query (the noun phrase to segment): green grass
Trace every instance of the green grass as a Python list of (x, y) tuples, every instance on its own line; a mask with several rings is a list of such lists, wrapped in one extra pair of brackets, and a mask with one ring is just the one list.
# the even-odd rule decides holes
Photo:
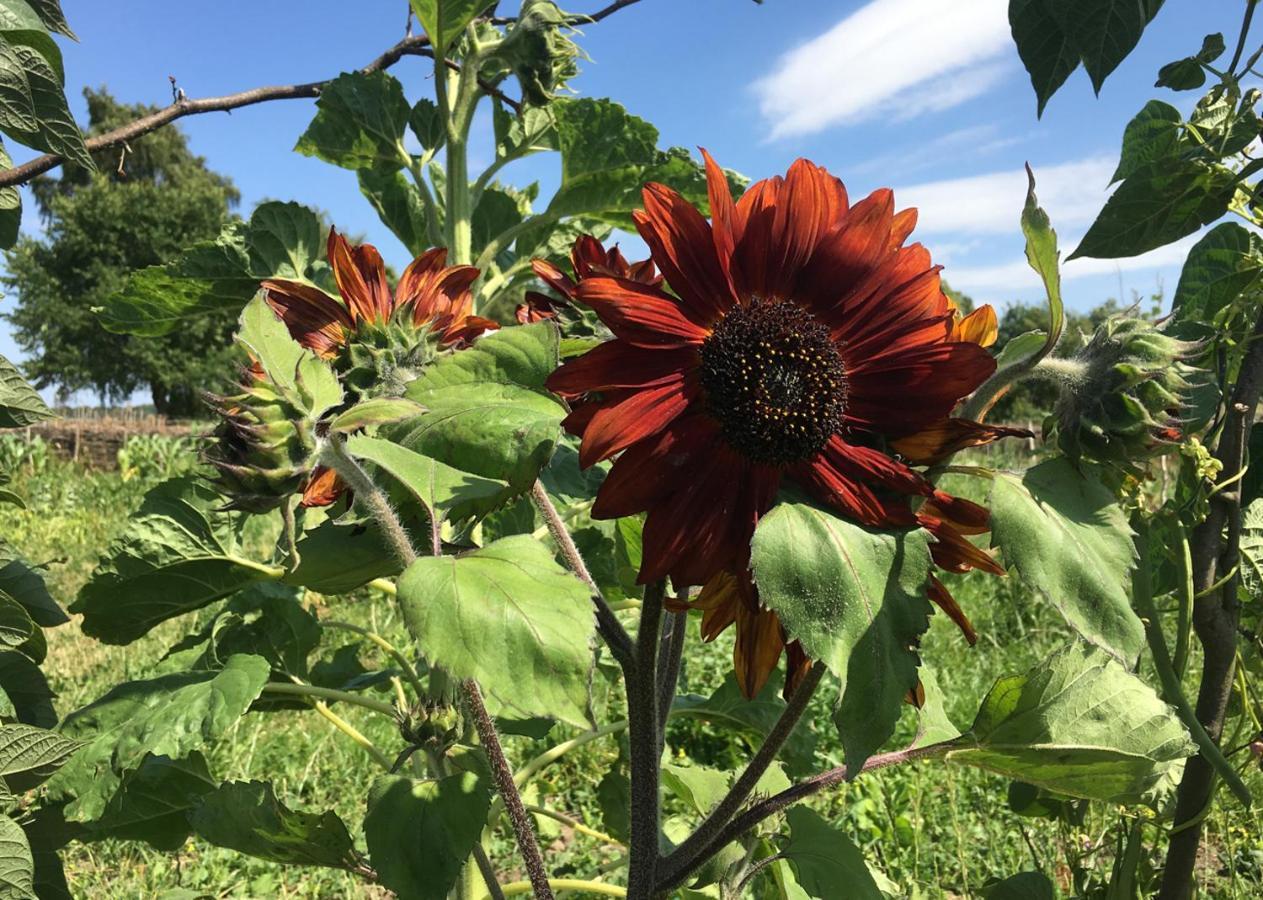
[[(815, 800), (816, 807), (841, 825), (908, 897), (980, 897), (989, 880), (1038, 867), (1056, 880), (1063, 896), (1103, 896), (1119, 842), (1134, 820), (1100, 804), (1089, 810), (1081, 826), (1018, 816), (1007, 807), (1007, 781), (971, 769), (924, 763), (874, 772)], [(177, 889), (224, 897), (381, 897), (387, 894), (336, 871), (281, 867), (193, 841), (173, 855), (114, 841), (70, 845), (64, 858), (75, 895), (112, 898), (157, 897)], [(127, 479), (51, 461), (14, 472), (14, 488), (28, 501), (27, 511), (6, 509), (6, 538), (33, 561), (48, 563), (47, 579), (53, 592), (68, 603), (152, 482), (145, 476)], [(222, 779), (271, 779), (283, 803), (307, 811), (335, 810), (357, 834), (367, 791), (378, 770), (366, 754), (312, 711), (249, 715), (211, 755), (212, 770)], [(921, 648), (924, 662), (935, 669), (957, 726), (966, 726), (983, 695), (1002, 674), (1024, 671), (1067, 639), (1067, 631), (1050, 607), (1015, 580), (972, 573), (949, 585), (981, 634), (979, 644), (971, 649), (946, 617), (937, 614)], [(166, 623), (142, 640), (123, 648), (104, 645), (83, 636), (75, 622), (50, 632), (47, 671), (63, 713), (89, 702), (119, 682), (144, 676), (194, 623), (186, 619)], [(1211, 816), (1200, 875), (1210, 897), (1249, 898), (1263, 893), (1263, 840), (1258, 813), (1245, 812), (1224, 796)], [(618, 758), (618, 740), (612, 737), (592, 742), (545, 770), (527, 799), (563, 811), (598, 829), (604, 828), (596, 793), (601, 779)], [(600, 864), (618, 857), (619, 849), (549, 820), (540, 820), (555, 877), (589, 877)], [(726, 731), (691, 720), (672, 721), (669, 744), (701, 764), (738, 767), (753, 749)], [(702, 695), (716, 688), (731, 665), (731, 634), (707, 646), (690, 637), (681, 689)], [(330, 601), (337, 618), (373, 626), (402, 645), (406, 637), (387, 597), (366, 591)], [(841, 763), (840, 749), (821, 696), (803, 723), (817, 735), (818, 769)], [(336, 709), (391, 756), (400, 743), (390, 721), (359, 709)], [(508, 738), (508, 752), (518, 765), (568, 735), (563, 725), (541, 740)], [(513, 865), (509, 835), (501, 828), (490, 846), (506, 880), (524, 877)], [(916, 719), (909, 707), (892, 747), (911, 737)], [(270, 536), (261, 529), (252, 539), (261, 554)], [(615, 690), (605, 721), (621, 716)], [(1143, 825), (1147, 842), (1153, 847), (1158, 826)], [(1003, 467), (1012, 460), (992, 455), (986, 462)], [(383, 662), (366, 651), (361, 657), (368, 666)], [(340, 631), (325, 639), (347, 640)], [(668, 815), (683, 811), (668, 803)]]

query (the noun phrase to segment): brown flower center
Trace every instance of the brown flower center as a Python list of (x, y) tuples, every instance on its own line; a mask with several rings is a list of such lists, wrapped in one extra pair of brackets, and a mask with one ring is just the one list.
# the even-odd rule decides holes
[(795, 302), (757, 299), (747, 305), (735, 307), (722, 318), (702, 346), (701, 379), (709, 412), (719, 421), (723, 435), (733, 447), (757, 462), (783, 466), (813, 457), (841, 427), (846, 395), (846, 380), (842, 360), (824, 325)]

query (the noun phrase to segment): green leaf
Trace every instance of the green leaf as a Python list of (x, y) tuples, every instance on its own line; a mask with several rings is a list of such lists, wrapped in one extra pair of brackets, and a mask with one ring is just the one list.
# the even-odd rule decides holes
[(398, 80), (384, 70), (366, 73), (356, 71), (342, 74), (323, 87), (316, 103), (318, 112), (295, 146), (294, 151), (352, 170), (375, 169), (382, 171), (396, 171), (407, 165), (408, 157), (402, 142), (411, 111)]
[(19, 650), (37, 663), (43, 663), (47, 650), (47, 643), (43, 632), (20, 603), (5, 592), (0, 591), (0, 648)]
[(531, 325), (509, 327), (481, 338), (471, 347), (448, 355), (427, 366), (419, 377), (408, 385), (405, 396), (426, 408), (427, 412), (386, 435), (411, 450), (479, 476), (508, 482), (511, 488), (488, 509), (529, 488), (550, 457), (559, 437), (564, 409), (543, 386), (557, 364), (558, 332), (548, 321)]
[(486, 823), (491, 798), (486, 782), (470, 771), (437, 780), (420, 781), (400, 776), (383, 776), (375, 781), (370, 793), (364, 831), (372, 863), (383, 885), (400, 896), (422, 900), (444, 900), (456, 882)]
[(1049, 309), (1050, 323), (1044, 346), (1044, 354), (1050, 352), (1060, 338), (1064, 325), (1064, 307), (1060, 288), (1059, 255), (1056, 232), (1052, 228), (1048, 214), (1039, 206), (1035, 191), (1035, 175), (1027, 165), (1028, 191), (1021, 218), (1021, 227), (1026, 240), (1025, 253), (1029, 265), (1040, 277), (1045, 289)]
[(1156, 87), (1168, 87), (1174, 90), (1188, 90), (1200, 87), (1205, 83), (1206, 73), (1204, 66), (1218, 58), (1226, 49), (1222, 34), (1217, 33), (1205, 36), (1200, 52), (1194, 55), (1165, 65), (1160, 69)]
[(1124, 131), (1119, 164), (1111, 178), (1111, 183), (1121, 181), (1152, 164), (1164, 160), (1176, 158), (1188, 144), (1183, 129), (1183, 119), (1178, 109), (1162, 101), (1151, 100), (1131, 119)]
[(792, 865), (800, 885), (812, 898), (837, 898), (839, 886), (845, 885), (847, 900), (883, 900), (883, 894), (878, 887), (859, 848), (842, 832), (832, 826), (813, 810), (803, 806), (793, 806), (786, 813), (791, 834), (781, 847), (781, 853)]
[(348, 433), (410, 418), (424, 412), (424, 408), (413, 402), (403, 398), (393, 397), (377, 397), (360, 402), (335, 417), (330, 424), (330, 430), (341, 433)]
[(0, 428), (23, 427), (56, 417), (10, 361), (0, 355)]
[(276, 201), (259, 204), (248, 223), (237, 221), (227, 224), (218, 238), (193, 244), (170, 263), (133, 272), (122, 289), (109, 297), (101, 313), (103, 325), (110, 331), (160, 337), (178, 327), (186, 319), (224, 308), (239, 309), (258, 291), (261, 279), (280, 277), (317, 284), (327, 272), (319, 219), (314, 212), (300, 204)]
[(1024, 674), (1001, 678), (984, 699), (971, 730), (956, 741), (946, 757), (950, 761), (972, 765), (1068, 796), (1122, 803), (1142, 803), (1148, 790), (1197, 749), (1172, 709), (1159, 699), (1154, 691), (1100, 649), (1072, 643)]
[(34, 864), (28, 839), (21, 826), (7, 816), (0, 816), (0, 896), (7, 898), (35, 898), (34, 885)]
[(273, 862), (352, 869), (358, 865), (359, 859), (347, 827), (334, 811), (317, 814), (291, 810), (278, 800), (272, 784), (258, 781), (226, 782), (205, 797), (189, 819), (194, 832), (209, 843)]
[(408, 123), (414, 135), (425, 150), (432, 152), (436, 151), (446, 142), (446, 124), (436, 103), (428, 98), (422, 98), (413, 107), (410, 113)]
[(374, 525), (340, 524), (331, 520), (326, 520), (303, 536), (297, 543), (300, 560), (296, 569), (282, 576), (283, 583), (303, 586), (315, 592), (332, 595), (347, 593), (376, 578), (397, 574), (400, 568), (397, 558)]
[(71, 611), (83, 614), (82, 631), (106, 643), (126, 644), (142, 636), (162, 621), (196, 610), (261, 580), (274, 580), (279, 573), (241, 556), (238, 534), (246, 516), (221, 510), (222, 499), (200, 481), (190, 477), (167, 482), (152, 489), (128, 522), (127, 531), (110, 545), (107, 554), (79, 593)]
[(911, 746), (922, 747), (951, 740), (959, 736), (960, 732), (947, 714), (945, 707), (945, 697), (934, 670), (924, 666), (919, 672), (924, 695), (924, 700), (917, 712), (918, 723), (917, 734)]
[(423, 656), (456, 678), (473, 678), (503, 706), (523, 716), (551, 716), (587, 728), (587, 681), (594, 621), (587, 587), (556, 563), (548, 546), (528, 536), (507, 537), (461, 557), (424, 557), (411, 564), (398, 581), (398, 594), (405, 620)]
[(0, 0), (0, 39), (13, 44), (23, 45), (32, 49), (40, 54), (49, 67), (55, 72), (59, 85), (64, 84), (64, 67), (60, 50), (47, 32), (45, 24), (30, 2), (26, 0)]
[(436, 51), (444, 54), (471, 22), (488, 7), (492, 5), (490, 0), (410, 0), (413, 11)]
[(997, 372), (1024, 364), (1043, 349), (1047, 343), (1047, 332), (1040, 330), (1032, 330), (1016, 336), (1007, 341), (996, 356)]
[(1049, 99), (1077, 67), (1080, 59), (1078, 50), (1063, 28), (1064, 14), (1055, 0), (1010, 0), (1008, 13), (1012, 35), (1020, 57), (1029, 74), (1037, 99), (1037, 115), (1041, 116)]
[(263, 298), (262, 294), (257, 294), (246, 306), (241, 315), (237, 340), (251, 351), (273, 383), (283, 391), (313, 419), (318, 418), (327, 410), (343, 402), (343, 390), (330, 365), (302, 346), (290, 335), (285, 324)]
[(223, 614), (210, 623), (201, 634), (181, 644), (188, 647), (204, 641), (208, 647), (192, 668), (221, 669), (224, 661), (238, 654), (253, 654), (263, 657), (278, 672), (308, 677), (307, 659), (319, 644), (322, 632), (318, 619), (300, 603), (302, 592), (294, 587), (272, 582), (262, 582), (239, 592), (225, 606)]
[(697, 764), (686, 765), (664, 762), (660, 771), (663, 787), (672, 793), (699, 815), (704, 816), (718, 804), (728, 792), (732, 780), (730, 774), (726, 771)]
[(215, 789), (216, 783), (201, 752), (192, 752), (184, 759), (173, 759), (164, 755), (147, 754), (136, 768), (123, 773), (118, 788), (109, 799), (103, 811), (88, 827), (87, 833), (92, 839), (105, 838), (144, 842), (161, 851), (174, 852), (183, 846), (191, 831), (187, 817), (203, 796)]
[(44, 53), (60, 53), (45, 33), (25, 32), (29, 40), (41, 47), (43, 52), (31, 46), (0, 40), (0, 130), (27, 146), (66, 157), (89, 171), (95, 171), (95, 164), (86, 148), (83, 137), (67, 105), (63, 90), (61, 73), (45, 57)]
[(58, 718), (52, 702), (54, 695), (43, 672), (25, 655), (16, 651), (2, 650), (0, 654), (0, 713), (6, 718), (15, 718), (22, 723), (43, 728), (52, 728), (57, 724)]
[(1239, 546), (1242, 584), (1251, 596), (1257, 597), (1263, 595), (1263, 498), (1258, 498), (1249, 504), (1243, 514)]
[(78, 741), (71, 740), (56, 732), (21, 724), (6, 724), (0, 727), (0, 775), (7, 787), (16, 792), (27, 791), (42, 783), (63, 765), (81, 745)]
[(60, 7), (60, 0), (26, 0), (35, 11), (44, 25), (48, 30), (57, 32), (73, 40), (79, 39), (70, 28)]
[(270, 666), (259, 656), (239, 655), (230, 659), (221, 672), (184, 672), (118, 685), (99, 699), (66, 717), (58, 730), (67, 737), (88, 741), (47, 784), (51, 798), (71, 800), (65, 811), (69, 820), (91, 821), (103, 813), (108, 802), (122, 782), (123, 773), (139, 768), (147, 753), (180, 758), (193, 751), (207, 748), (231, 729), (259, 695), (268, 678)]
[(1212, 229), (1191, 248), (1184, 264), (1172, 303), (1172, 314), (1180, 321), (1214, 324), (1221, 312), (1234, 305), (1240, 295), (1258, 283), (1263, 271), (1263, 241), (1253, 232), (1236, 222), (1225, 222)]
[[(0, 249), (10, 249), (16, 242), (20, 233), (21, 211), (21, 194), (16, 186), (0, 188)], [(0, 172), (13, 167), (13, 162), (4, 146), (0, 142)]]
[(20, 603), (36, 624), (45, 627), (54, 627), (68, 622), (69, 618), (49, 592), (43, 579), (31, 564), (24, 559), (2, 539), (0, 539), (0, 592)]
[(1146, 639), (1142, 623), (1131, 608), (1129, 591), (1135, 555), (1130, 528), (1111, 491), (1096, 481), (1085, 478), (1067, 459), (1058, 457), (1028, 469), (1021, 478), (1006, 474), (996, 474), (990, 495), (991, 521), (991, 546), (1001, 548), (1007, 566), (1014, 568), (1025, 583), (1048, 600), (1080, 636), (1129, 664), (1135, 662)]
[(984, 900), (1053, 900), (1056, 896), (1055, 888), (1049, 878), (1041, 872), (1029, 871), (1015, 874), (986, 887), (983, 893)]
[(500, 496), (506, 486), (504, 482), (475, 476), (424, 456), (398, 444), (386, 440), (359, 435), (348, 440), (347, 449), (355, 457), (375, 464), (401, 483), (414, 498), (423, 505), (428, 513), (435, 510), (444, 512), (481, 499)]
[(913, 648), (928, 626), (930, 607), (924, 590), (931, 565), (927, 540), (922, 532), (899, 534), (870, 531), (817, 508), (799, 503), (781, 503), (760, 521), (752, 542), (752, 568), (762, 604), (776, 612), (790, 640), (799, 640), (806, 654), (829, 668), (842, 682), (833, 718), (840, 731), (847, 764), (855, 770), (892, 735), (908, 693), (917, 683), (918, 656)]
[(1134, 48), (1161, 0), (1156, 3), (1151, 13), (1139, 0), (1071, 0), (1065, 18), (1065, 26), (1081, 57), (1095, 90), (1099, 94), (1106, 78)]
[(418, 190), (401, 172), (395, 170), (360, 169), (357, 174), (360, 191), (373, 207), (380, 219), (404, 245), (412, 256), (419, 256), (430, 246), (425, 205)]
[(1087, 257), (1111, 259), (1138, 255), (1177, 240), (1216, 220), (1225, 213), (1236, 188), (1235, 174), (1226, 167), (1193, 161), (1174, 161), (1169, 159), (1142, 167), (1125, 180), (1112, 195), (1070, 258)]

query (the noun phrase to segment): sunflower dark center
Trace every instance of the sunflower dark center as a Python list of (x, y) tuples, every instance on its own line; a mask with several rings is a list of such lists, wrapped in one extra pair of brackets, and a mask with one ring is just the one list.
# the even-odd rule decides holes
[(750, 304), (732, 308), (716, 326), (701, 348), (701, 379), (709, 412), (719, 421), (723, 435), (733, 447), (757, 462), (784, 465), (807, 459), (817, 453), (840, 427), (847, 392), (844, 365), (826, 327), (797, 303), (778, 300), (756, 300)]

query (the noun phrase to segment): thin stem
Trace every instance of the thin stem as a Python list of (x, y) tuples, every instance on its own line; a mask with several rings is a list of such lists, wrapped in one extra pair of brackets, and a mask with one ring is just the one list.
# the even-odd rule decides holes
[(541, 806), (526, 804), (525, 809), (532, 814), (549, 818), (568, 826), (578, 833), (584, 834), (612, 845), (625, 848), (626, 846), (623, 842), (610, 835), (585, 825), (582, 821), (566, 814)]
[(659, 856), (660, 813), (659, 776), (660, 757), (657, 676), (657, 661), (665, 585), (663, 580), (646, 586), (636, 640), (635, 665), (626, 680), (628, 706), (631, 792), (628, 896), (637, 900), (647, 900), (652, 896)]
[(716, 837), (745, 803), (798, 724), (825, 673), (825, 665), (817, 663), (813, 666), (790, 698), (785, 708), (760, 747), (727, 794), (690, 836), (675, 849), (663, 862), (664, 878), (676, 872), (686, 874), (705, 862), (713, 848), (718, 851), (723, 845), (714, 845)]
[(1233, 57), (1228, 70), (1229, 74), (1235, 73), (1237, 66), (1240, 62), (1258, 0), (1247, 0), (1247, 4)]
[(394, 764), (370, 740), (351, 724), (332, 711), (324, 702), (317, 700), (312, 702), (314, 709), (337, 729), (365, 750), (382, 768), (388, 772), (392, 770)]
[(520, 769), (513, 777), (515, 785), (520, 788), (526, 785), (539, 771), (569, 752), (599, 738), (625, 730), (628, 726), (627, 720), (621, 720), (581, 734), (564, 742), (558, 744), (536, 757)]
[[(560, 891), (572, 891), (616, 897), (628, 897), (628, 890), (620, 886), (602, 882), (572, 879), (548, 879), (547, 885)], [(503, 893), (506, 897), (529, 893), (532, 889), (532, 883), (527, 881), (508, 883), (502, 886)]]
[(397, 558), (405, 568), (418, 558), (408, 534), (383, 493), (358, 463), (346, 452), (344, 440), (341, 435), (331, 433), (324, 442), (324, 451), (320, 455), (324, 463), (334, 470), (354, 492), (356, 502), (362, 504), (375, 521), (390, 545)]
[(525, 809), (491, 717), (487, 710), (477, 683), (471, 679), (463, 683), (464, 693), (481, 743), (486, 754), (501, 797), (508, 812), (520, 852), (534, 890), (535, 897), (542, 900), (553, 897), (538, 844), (528, 815)]
[(481, 270), (486, 269), (499, 253), (511, 245), (521, 234), (541, 225), (554, 223), (560, 219), (560, 214), (546, 211), (527, 218), (521, 222), (511, 226), (491, 239), (482, 251), (474, 265)]
[(744, 888), (759, 874), (769, 866), (780, 860), (785, 858), (782, 853), (775, 853), (757, 861), (747, 869), (735, 888), (734, 895), (739, 897)]
[(497, 880), (495, 870), (485, 850), (480, 842), (475, 842), (472, 853), (491, 900), (504, 900), (506, 895)]
[(425, 167), (430, 157), (429, 153), (421, 159), (414, 158), (411, 154), (405, 153), (406, 158), (406, 167), (421, 197), (426, 216), (426, 235), (430, 243), (436, 246), (440, 245), (443, 241), (439, 211), (425, 175)]
[(345, 630), (360, 634), (392, 657), (399, 666), (419, 697), (424, 697), (427, 693), (419, 676), (412, 664), (401, 651), (379, 634), (366, 628), (348, 622), (324, 620), (320, 624), (324, 627)]
[(263, 686), (263, 693), (292, 695), (346, 703), (358, 706), (394, 718), (395, 709), (390, 705), (349, 692), (307, 684), (291, 684), (276, 682), (271, 682)]
[(631, 639), (609, 606), (588, 569), (561, 516), (549, 497), (542, 483), (537, 480), (530, 491), (532, 501), (543, 517), (554, 540), (571, 570), (590, 588), (596, 612), (598, 631), (623, 669), (626, 678), (635, 664)]
[(676, 694), (678, 682), (682, 666), (682, 656), (687, 627), (687, 611), (667, 613), (660, 650), (658, 670), (658, 737), (660, 750), (665, 738), (665, 728)]
[[(701, 860), (708, 859), (725, 846), (737, 839), (766, 819), (804, 799), (862, 773), (918, 760), (943, 756), (953, 746), (950, 741), (918, 748), (910, 748), (870, 757), (856, 773), (850, 774), (845, 765), (823, 772), (768, 798), (754, 804), (717, 833), (711, 842), (697, 857)], [(654, 893), (662, 893), (676, 886), (685, 880), (692, 870), (681, 867), (665, 868), (654, 887)]]

